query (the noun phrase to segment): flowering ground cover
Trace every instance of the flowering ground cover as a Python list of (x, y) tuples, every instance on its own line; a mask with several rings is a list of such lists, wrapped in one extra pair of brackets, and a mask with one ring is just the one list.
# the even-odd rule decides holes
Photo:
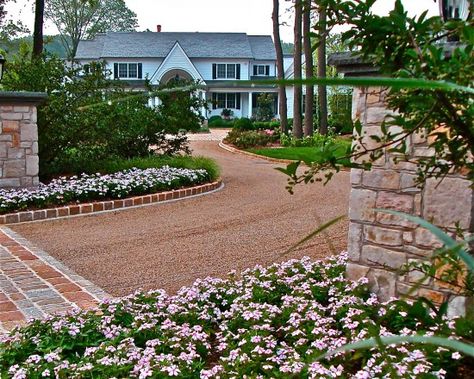
[(167, 166), (143, 169), (133, 168), (106, 175), (97, 174), (74, 176), (68, 178), (62, 177), (53, 180), (47, 184), (34, 189), (14, 189), (10, 190), (0, 189), (0, 213), (5, 213), (23, 210), (31, 208), (43, 208), (77, 202), (82, 202), (109, 199), (117, 199), (184, 187), (192, 185), (197, 185), (212, 180), (210, 175), (205, 169), (195, 169), (175, 168)]
[(438, 335), (456, 338), (456, 321), (449, 321), (419, 301), (412, 304), (397, 299), (381, 304), (366, 289), (366, 278), (353, 283), (344, 278), (346, 256), (342, 255), (323, 262), (313, 262), (308, 258), (273, 265), (267, 268), (259, 267), (245, 271), (239, 276), (231, 273), (228, 279), (207, 278), (182, 289), (173, 297), (160, 290), (146, 293), (138, 292), (127, 297), (102, 303), (98, 312), (78, 312), (64, 316), (52, 316), (46, 320), (33, 322), (3, 338), (0, 344), (0, 377), (26, 378), (55, 377), (65, 378), (146, 377), (223, 378), (286, 378), (291, 377), (334, 378), (432, 378), (457, 377), (457, 367), (465, 358), (456, 352), (430, 345), (412, 345), (390, 346), (380, 351), (376, 349), (338, 354), (320, 361), (315, 360), (320, 354), (372, 335)]

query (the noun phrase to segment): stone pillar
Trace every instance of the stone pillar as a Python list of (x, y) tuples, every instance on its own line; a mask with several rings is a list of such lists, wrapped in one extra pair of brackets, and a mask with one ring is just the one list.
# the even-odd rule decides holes
[[(454, 233), (457, 222), (466, 233), (474, 232), (474, 193), (470, 186), (470, 181), (460, 174), (450, 174), (441, 181), (430, 178), (422, 189), (415, 186), (416, 164), (403, 160), (397, 160), (395, 155), (386, 152), (373, 165), (372, 170), (351, 169), (350, 222), (348, 244), (349, 262), (346, 275), (352, 279), (367, 277), (372, 290), (383, 300), (408, 294), (412, 286), (421, 279), (420, 272), (413, 272), (403, 276), (398, 274), (398, 269), (405, 264), (414, 261), (424, 261), (430, 258), (433, 250), (440, 246), (440, 242), (427, 230), (401, 218), (378, 212), (374, 212), (374, 208), (391, 209), (421, 217), (450, 233)], [(380, 124), (390, 112), (386, 107), (385, 98), (386, 90), (382, 88), (371, 87), (367, 88), (356, 88), (353, 93), (353, 118), (362, 122), (363, 141), (369, 149), (378, 145), (370, 136), (381, 134)], [(410, 296), (428, 298), (438, 304), (448, 299), (450, 306), (450, 315), (461, 315), (465, 313), (467, 299), (458, 295), (456, 290), (439, 281), (427, 280)], [(408, 144), (410, 161), (432, 154), (426, 137), (416, 134), (409, 137)], [(354, 59), (352, 63), (354, 71), (351, 71), (351, 62), (346, 57), (342, 71), (359, 75), (363, 72), (360, 60)]]
[(38, 143), (37, 116), (37, 105), (46, 98), (46, 94), (40, 93), (14, 92), (0, 92), (0, 187), (4, 188), (13, 187), (31, 187), (39, 184), (38, 176), (39, 172)]

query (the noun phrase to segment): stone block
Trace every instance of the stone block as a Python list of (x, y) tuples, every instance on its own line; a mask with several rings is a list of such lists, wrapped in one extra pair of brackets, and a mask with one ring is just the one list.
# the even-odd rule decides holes
[(399, 230), (390, 229), (376, 226), (372, 226), (366, 225), (364, 228), (364, 236), (366, 240), (374, 244), (380, 245), (393, 246), (401, 246), (403, 243), (403, 232)]
[(362, 181), (362, 176), (363, 170), (361, 169), (353, 169), (355, 168), (351, 169), (350, 177), (351, 183), (354, 186), (360, 185)]
[(440, 304), (444, 302), (445, 298), (445, 294), (441, 292), (425, 288), (420, 288), (419, 291), (419, 295), (420, 297), (424, 297), (430, 300), (436, 304)]
[(417, 175), (405, 173), (402, 173), (401, 175), (400, 188), (403, 192), (418, 193), (422, 191), (423, 190), (419, 187), (418, 187), (416, 183)]
[(8, 152), (7, 157), (9, 159), (22, 159), (25, 157), (25, 153), (24, 149), (18, 148), (8, 148)]
[(388, 209), (395, 210), (401, 212), (407, 213), (411, 213), (413, 209), (413, 195), (400, 194), (391, 192), (382, 191), (378, 193), (376, 203), (376, 207), (382, 209)]
[(347, 265), (346, 272), (346, 278), (349, 280), (355, 281), (361, 278), (366, 277), (370, 269), (369, 267), (356, 264), (352, 263), (348, 263)]
[(383, 106), (383, 101), (382, 94), (385, 90), (379, 87), (369, 87), (366, 93), (367, 95), (366, 102), (368, 106), (373, 106), (378, 104), (379, 106)]
[(411, 244), (414, 240), (413, 233), (412, 231), (408, 231), (403, 233), (403, 242), (406, 244)]
[(5, 133), (9, 133), (16, 132), (19, 130), (20, 126), (20, 122), (17, 120), (4, 120), (2, 123), (2, 132)]
[(378, 269), (372, 269), (367, 275), (369, 282), (370, 289), (378, 295), (379, 300), (383, 302), (388, 300), (396, 296), (396, 289), (397, 277), (395, 273), (389, 271)]
[(21, 141), (29, 141), (33, 142), (38, 140), (37, 124), (22, 124), (20, 134), (21, 132)]
[(31, 121), (29, 122), (36, 124), (37, 122), (37, 111), (36, 107), (32, 107), (29, 120)]
[(365, 264), (372, 266), (381, 266), (388, 269), (397, 270), (405, 264), (407, 259), (406, 254), (401, 252), (388, 249), (378, 246), (366, 245), (362, 247), (361, 261)]
[(361, 248), (362, 248), (363, 226), (357, 223), (352, 222), (349, 224), (348, 241), (348, 248), (349, 260), (353, 262), (357, 262), (360, 260)]
[(30, 107), (28, 106), (13, 106), (13, 112), (25, 113), (28, 112), (29, 114), (30, 110)]
[(33, 142), (31, 145), (31, 154), (37, 154), (39, 153), (38, 142)]
[(0, 119), (4, 120), (2, 121), (9, 120), (22, 120), (23, 118), (23, 114), (21, 113), (6, 112), (2, 112), (0, 115)]
[(422, 246), (433, 249), (438, 248), (442, 246), (442, 244), (431, 232), (424, 228), (418, 227), (415, 231), (415, 241), (416, 245)]
[(448, 318), (463, 317), (467, 316), (466, 315), (467, 302), (467, 298), (463, 296), (456, 296), (449, 300), (448, 305), (448, 309), (447, 314)]
[(20, 187), (20, 179), (18, 178), (1, 178), (0, 181), (0, 188), (6, 188), (13, 187), (15, 188)]
[(372, 107), (367, 107), (366, 112), (364, 123), (367, 125), (376, 125), (380, 126), (380, 125), (390, 113), (388, 109), (386, 107), (382, 106), (370, 106)]
[(412, 155), (415, 157), (424, 158), (431, 157), (433, 156), (435, 152), (434, 149), (428, 147), (422, 146), (416, 146), (412, 151)]
[(350, 220), (361, 221), (367, 221), (371, 222), (375, 220), (375, 215), (374, 208), (376, 203), (376, 199), (377, 193), (374, 191), (363, 189), (354, 189), (354, 187), (351, 191), (350, 199), (349, 216)]
[(414, 289), (413, 286), (412, 286), (408, 284), (398, 282), (396, 285), (397, 293), (397, 295), (410, 296), (417, 296), (418, 294), (418, 289)]
[(31, 187), (33, 186), (33, 182), (32, 177), (22, 177), (20, 180), (21, 186), (24, 187)]
[(427, 179), (423, 195), (423, 217), (438, 226), (445, 227), (454, 227), (457, 222), (462, 229), (467, 230), (470, 228), (472, 221), (473, 197), (473, 189), (470, 188), (471, 182), (462, 178), (447, 178), (440, 182), (434, 179)]
[(24, 160), (14, 160), (10, 161), (10, 160), (4, 162), (4, 170), (3, 174), (5, 178), (19, 178), (25, 175), (26, 170), (25, 169), (25, 164)]
[(363, 185), (367, 187), (381, 189), (385, 189), (398, 190), (400, 185), (400, 173), (396, 171), (391, 170), (377, 169), (372, 169), (374, 170), (364, 172), (363, 179)]
[(410, 245), (406, 245), (405, 248), (406, 251), (412, 255), (419, 257), (431, 257), (433, 253), (433, 250), (429, 249), (421, 249), (417, 247)]
[(26, 175), (31, 176), (37, 176), (39, 172), (39, 157), (36, 155), (31, 155), (26, 157)]
[(0, 158), (6, 158), (8, 155), (8, 149), (7, 144), (4, 143), (0, 143)]
[[(429, 276), (428, 278), (424, 273), (416, 270), (412, 270), (408, 272), (407, 277), (407, 281), (410, 283), (420, 283), (420, 280), (422, 285), (429, 285), (430, 280)], [(413, 259), (409, 259), (408, 262), (410, 264), (421, 264), (424, 262), (421, 260)]]

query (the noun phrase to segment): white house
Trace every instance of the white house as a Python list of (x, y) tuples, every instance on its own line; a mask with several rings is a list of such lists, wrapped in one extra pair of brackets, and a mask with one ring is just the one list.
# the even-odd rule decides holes
[[(258, 95), (263, 92), (275, 94), (275, 113), (278, 113), (278, 90), (276, 86), (263, 83), (259, 84), (257, 80), (276, 78), (276, 54), (271, 36), (255, 36), (242, 33), (218, 33), (160, 32), (160, 26), (157, 32), (112, 32), (98, 35), (92, 40), (80, 41), (76, 57), (78, 62), (85, 65), (93, 61), (106, 61), (114, 78), (125, 81), (131, 89), (143, 89), (147, 78), (152, 86), (163, 84), (178, 78), (199, 80), (204, 85), (200, 95), (209, 102), (210, 108), (205, 116), (220, 115), (224, 108), (231, 109), (236, 117), (251, 117), (256, 106)], [(253, 80), (257, 83), (238, 85), (237, 81)]]

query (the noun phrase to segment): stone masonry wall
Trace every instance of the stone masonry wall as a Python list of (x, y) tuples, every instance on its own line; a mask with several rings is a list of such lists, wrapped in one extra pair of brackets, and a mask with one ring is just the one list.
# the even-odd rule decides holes
[(11, 104), (4, 102), (0, 99), (0, 187), (29, 187), (39, 185), (39, 180), (38, 175), (39, 169), (37, 119), (36, 105), (32, 104), (23, 104), (16, 102)]
[[(351, 170), (351, 191), (349, 216), (350, 220), (348, 248), (350, 261), (347, 271), (348, 278), (368, 277), (372, 290), (376, 292), (382, 300), (407, 294), (413, 284), (421, 279), (419, 273), (413, 272), (401, 277), (397, 272), (400, 267), (413, 260), (419, 261), (426, 260), (431, 256), (433, 249), (440, 246), (438, 240), (426, 230), (403, 219), (382, 213), (374, 212), (374, 208), (392, 209), (419, 216), (448, 231), (454, 232), (456, 222), (463, 230), (473, 232), (473, 191), (470, 187), (470, 182), (460, 175), (450, 175), (440, 182), (430, 178), (423, 189), (415, 187), (416, 164), (405, 161), (396, 163), (393, 155), (386, 153), (375, 162), (371, 171), (356, 169)], [(386, 92), (380, 88), (356, 88), (353, 99), (353, 118), (360, 120), (363, 126), (364, 143), (369, 147), (375, 147), (375, 142), (368, 136), (380, 134), (380, 125), (388, 113), (384, 101)], [(412, 294), (413, 297), (424, 296), (438, 303), (449, 300), (451, 314), (464, 314), (466, 300), (441, 282), (425, 281), (422, 286)], [(411, 158), (423, 157), (431, 154), (425, 137), (418, 135), (413, 135), (408, 142)]]

